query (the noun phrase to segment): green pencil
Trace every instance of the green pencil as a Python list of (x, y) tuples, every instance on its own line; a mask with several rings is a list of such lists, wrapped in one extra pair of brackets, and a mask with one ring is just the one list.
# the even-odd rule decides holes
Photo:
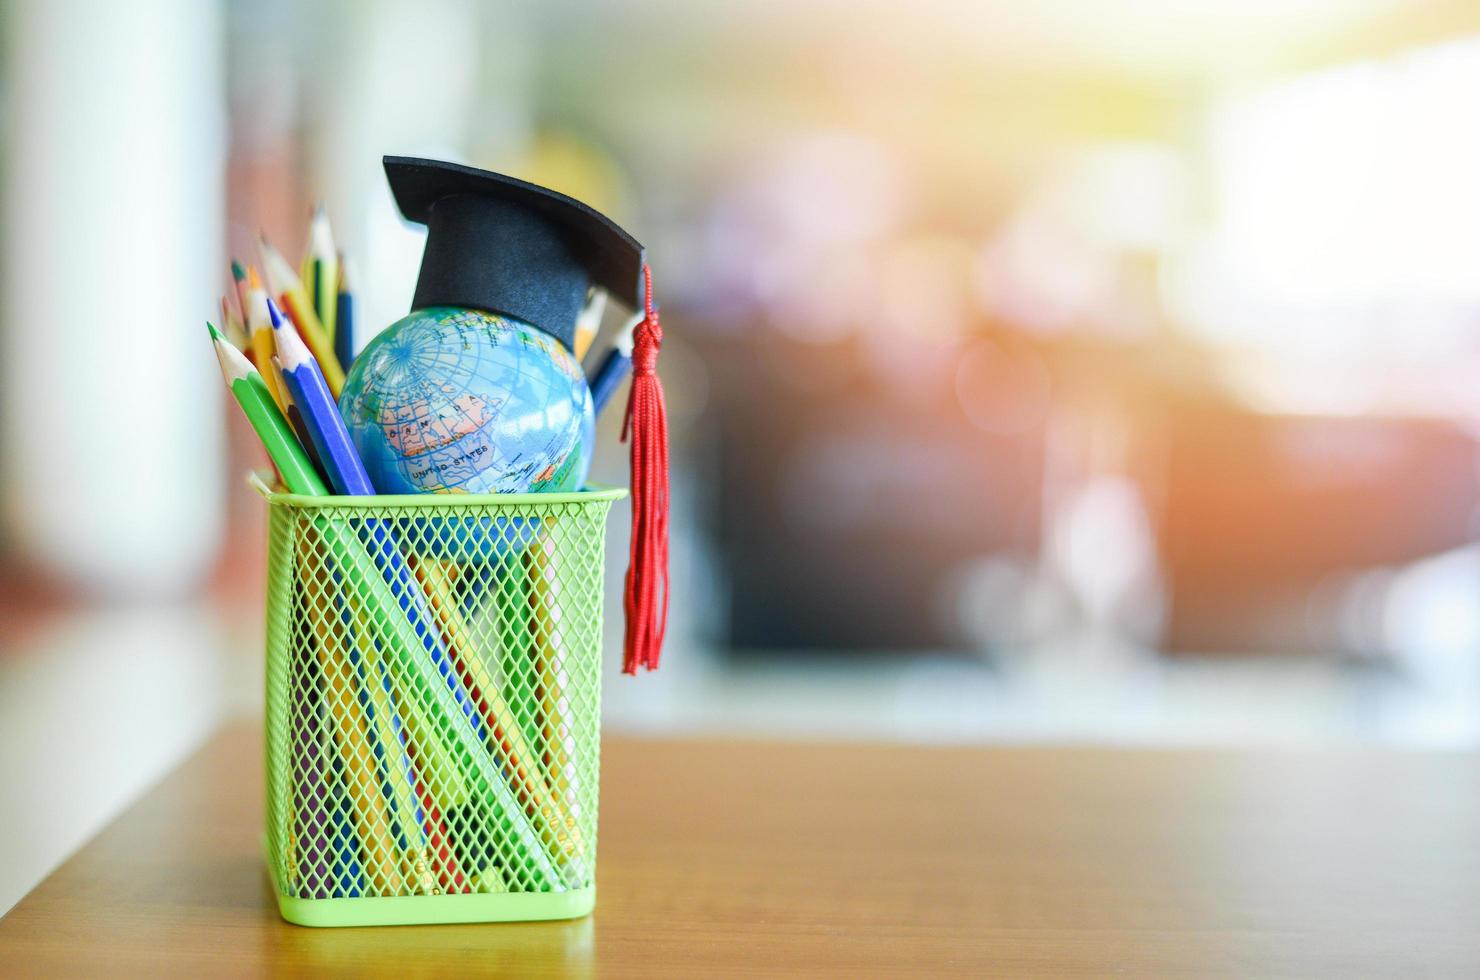
[(290, 492), (305, 495), (327, 495), (328, 491), (271, 395), (261, 375), (238, 349), (231, 345), (213, 324), (207, 324), (226, 383), (264, 446)]
[(311, 220), (308, 246), (305, 252), (303, 278), (308, 296), (330, 341), (334, 341), (336, 330), (339, 270), (332, 232), (324, 205), (320, 203), (316, 208)]

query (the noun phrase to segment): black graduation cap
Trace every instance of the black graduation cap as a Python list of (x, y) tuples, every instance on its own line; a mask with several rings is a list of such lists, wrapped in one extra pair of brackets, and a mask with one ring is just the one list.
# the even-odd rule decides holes
[(642, 245), (610, 219), (581, 202), (546, 188), (504, 175), (452, 163), (417, 158), (386, 156), (383, 161), (391, 190), (404, 217), (429, 228), (412, 310), (444, 305), (476, 309), (517, 318), (546, 331), (571, 350), (576, 319), (593, 283), (635, 308), (644, 257)]

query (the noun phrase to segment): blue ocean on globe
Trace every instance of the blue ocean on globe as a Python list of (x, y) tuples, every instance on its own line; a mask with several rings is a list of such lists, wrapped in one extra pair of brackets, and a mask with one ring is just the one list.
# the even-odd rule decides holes
[(437, 307), (412, 312), (382, 332), (356, 357), (340, 396), (339, 408), (378, 494), (563, 492), (581, 489), (588, 474), (594, 442), (594, 411), (589, 389), (579, 363), (556, 339), (522, 321), (468, 309)]

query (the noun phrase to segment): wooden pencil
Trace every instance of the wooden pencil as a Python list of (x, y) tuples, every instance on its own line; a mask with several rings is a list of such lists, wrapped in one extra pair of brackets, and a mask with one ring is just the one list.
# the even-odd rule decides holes
[(306, 294), (316, 313), (331, 344), (337, 335), (338, 263), (330, 223), (324, 206), (321, 202), (315, 209), (310, 225), (308, 245), (305, 251), (303, 275)]
[(332, 395), (337, 399), (344, 384), (345, 376), (341, 365), (334, 352), (333, 346), (303, 288), (302, 281), (286, 259), (263, 237), (259, 242), (264, 274), (269, 290), (296, 326), (317, 361)]

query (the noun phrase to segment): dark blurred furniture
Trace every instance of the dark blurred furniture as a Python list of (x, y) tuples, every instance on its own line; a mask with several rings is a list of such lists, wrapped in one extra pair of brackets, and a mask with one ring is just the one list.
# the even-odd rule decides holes
[(1152, 976), (1473, 976), (1480, 972), (1480, 759), (1471, 754), (1416, 754), (1369, 750), (1309, 752), (1147, 751), (1052, 748), (927, 748), (610, 739), (604, 748), (598, 906), (593, 918), (556, 923), (310, 930), (281, 922), (262, 866), (261, 731), (242, 727), (217, 738), (0, 919), (0, 976), (435, 975), (643, 976)]
[[(716, 535), (730, 597), (727, 645), (734, 650), (801, 649), (828, 651), (974, 649), (981, 641), (966, 634), (951, 614), (951, 587), (964, 565), (990, 555), (1033, 556), (1040, 534), (1043, 433), (1041, 423), (1004, 435), (976, 426), (963, 409), (953, 362), (938, 383), (890, 386), (861, 364), (864, 354), (853, 344), (841, 343), (823, 352), (770, 336), (763, 342), (713, 347), (706, 353), (717, 381), (713, 426), (720, 442)], [(917, 353), (901, 342), (899, 374), (906, 379)]]

